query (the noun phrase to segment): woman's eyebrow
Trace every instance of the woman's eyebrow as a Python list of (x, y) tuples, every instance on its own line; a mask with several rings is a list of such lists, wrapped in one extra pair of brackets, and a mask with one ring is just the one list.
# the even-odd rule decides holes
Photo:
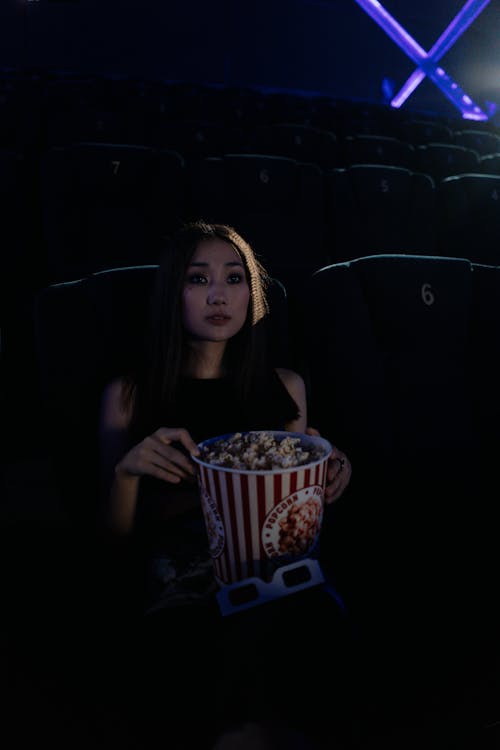
[[(189, 263), (189, 267), (194, 266), (199, 267), (201, 266), (206, 267), (210, 265), (209, 262), (203, 261), (194, 261)], [(243, 267), (243, 263), (240, 261), (229, 261), (224, 263), (224, 266), (231, 267), (235, 266), (242, 267)]]

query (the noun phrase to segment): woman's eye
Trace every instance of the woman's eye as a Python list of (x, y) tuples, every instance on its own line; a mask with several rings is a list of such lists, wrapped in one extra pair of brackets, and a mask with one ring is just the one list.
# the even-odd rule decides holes
[(203, 284), (207, 283), (207, 281), (206, 277), (200, 274), (193, 274), (189, 276), (188, 277), (188, 283), (193, 284)]
[(235, 274), (231, 274), (228, 278), (228, 283), (233, 284), (238, 284), (242, 282), (243, 278), (242, 274), (236, 273)]

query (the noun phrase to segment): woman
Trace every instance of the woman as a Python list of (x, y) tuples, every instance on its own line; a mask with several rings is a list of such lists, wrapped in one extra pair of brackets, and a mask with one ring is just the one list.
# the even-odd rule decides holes
[[(252, 429), (281, 429), (318, 434), (316, 430), (307, 428), (306, 390), (302, 376), (288, 369), (274, 369), (268, 362), (265, 330), (267, 274), (250, 247), (231, 226), (198, 222), (185, 226), (171, 239), (161, 259), (153, 300), (150, 330), (143, 363), (137, 372), (110, 383), (103, 396), (100, 432), (101, 458), (103, 473), (103, 519), (114, 536), (132, 540), (146, 566), (145, 609), (161, 616), (149, 618), (147, 637), (138, 638), (150, 650), (139, 655), (139, 663), (153, 665), (163, 686), (163, 666), (159, 668), (160, 643), (175, 643), (179, 649), (167, 648), (165, 673), (176, 675), (176, 695), (190, 689), (193, 674), (208, 672), (215, 661), (227, 700), (233, 698), (239, 706), (249, 702), (249, 693), (240, 694), (253, 680), (233, 676), (253, 673), (266, 629), (283, 631), (282, 623), (294, 619), (293, 602), (284, 602), (279, 608), (235, 614), (223, 624), (213, 596), (216, 590), (196, 480), (196, 470), (190, 456), (198, 454), (197, 442), (221, 434)], [(343, 493), (351, 477), (350, 463), (342, 452), (334, 448), (329, 459), (325, 500), (331, 504)], [(309, 614), (319, 607), (315, 627), (330, 632), (323, 606), (305, 594)], [(261, 614), (267, 620), (264, 628), (260, 623)], [(235, 671), (235, 659), (241, 662)]]
[[(197, 442), (220, 434), (251, 429), (282, 429), (299, 432), (307, 431), (307, 410), (305, 386), (301, 375), (286, 369), (273, 369), (268, 363), (265, 330), (267, 274), (248, 244), (230, 226), (195, 222), (178, 231), (166, 248), (159, 269), (153, 301), (149, 341), (142, 366), (136, 373), (110, 383), (103, 396), (100, 436), (105, 518), (111, 532), (124, 536), (140, 530), (156, 539), (155, 546), (167, 537), (180, 548), (181, 567), (190, 563), (188, 541), (195, 516), (201, 517), (194, 467), (189, 454), (198, 455)], [(325, 501), (330, 504), (341, 495), (350, 480), (351, 468), (346, 456), (335, 447), (330, 457)], [(177, 561), (168, 555), (166, 578), (171, 578)], [(204, 530), (201, 523), (201, 540), (204, 544)]]

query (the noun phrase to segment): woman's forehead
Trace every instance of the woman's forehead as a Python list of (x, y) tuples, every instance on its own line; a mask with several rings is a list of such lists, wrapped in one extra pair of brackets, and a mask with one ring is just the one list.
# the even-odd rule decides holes
[(193, 263), (227, 263), (227, 262), (243, 264), (242, 258), (234, 246), (228, 241), (217, 238), (202, 240), (198, 245), (194, 252), (190, 262)]

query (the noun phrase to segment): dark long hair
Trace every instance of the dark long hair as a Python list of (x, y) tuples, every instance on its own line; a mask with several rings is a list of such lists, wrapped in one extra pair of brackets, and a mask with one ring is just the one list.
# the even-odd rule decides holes
[(187, 224), (168, 239), (162, 253), (151, 300), (150, 317), (143, 362), (138, 371), (126, 379), (126, 400), (133, 403), (131, 426), (131, 436), (141, 438), (158, 428), (159, 424), (175, 413), (176, 398), (186, 359), (187, 337), (182, 318), (182, 297), (186, 274), (190, 261), (200, 242), (219, 238), (230, 243), (241, 258), (250, 290), (250, 297), (246, 320), (241, 330), (227, 342), (223, 363), (226, 375), (238, 397), (246, 399), (263, 387), (262, 379), (268, 371), (268, 356), (264, 320), (269, 310), (266, 293), (270, 278), (251, 247), (231, 226), (223, 224), (208, 224), (202, 221)]

